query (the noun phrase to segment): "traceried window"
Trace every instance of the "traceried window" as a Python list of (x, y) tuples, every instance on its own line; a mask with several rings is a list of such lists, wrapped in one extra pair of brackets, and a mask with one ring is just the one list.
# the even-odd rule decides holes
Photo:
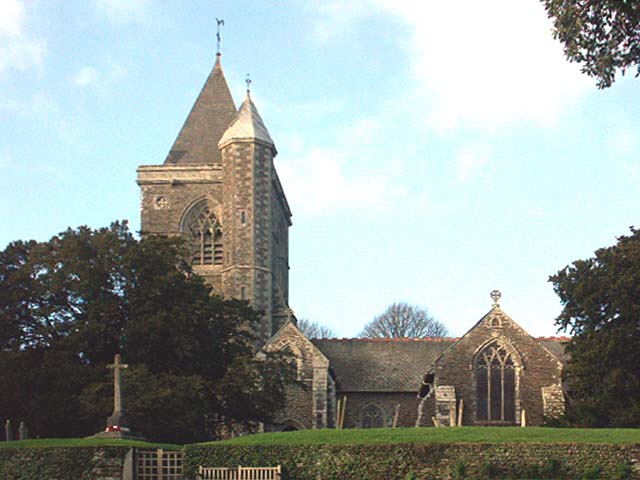
[(379, 406), (372, 404), (365, 406), (362, 412), (361, 419), (361, 428), (380, 428), (384, 427), (385, 420), (384, 415), (384, 411)]
[(477, 403), (477, 420), (481, 421), (501, 423), (515, 423), (515, 397), (516, 367), (511, 353), (497, 341), (493, 341), (477, 354), (475, 364)]
[(183, 230), (190, 235), (192, 248), (192, 265), (196, 266), (213, 265), (223, 265), (223, 253), (222, 232), (221, 227), (216, 217), (207, 207), (206, 201), (195, 206), (188, 212), (183, 225)]

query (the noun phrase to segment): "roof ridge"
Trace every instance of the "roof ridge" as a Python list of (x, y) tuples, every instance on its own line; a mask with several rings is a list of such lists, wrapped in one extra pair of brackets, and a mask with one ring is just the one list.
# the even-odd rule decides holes
[(460, 337), (407, 337), (389, 338), (385, 337), (383, 338), (379, 337), (373, 338), (359, 338), (361, 337), (349, 338), (344, 337), (342, 338), (314, 338), (311, 340), (318, 340), (336, 342), (344, 342), (348, 341), (353, 342), (377, 342), (381, 343), (386, 342), (398, 342), (396, 343), (404, 342), (408, 343), (413, 342), (450, 342), (457, 341)]

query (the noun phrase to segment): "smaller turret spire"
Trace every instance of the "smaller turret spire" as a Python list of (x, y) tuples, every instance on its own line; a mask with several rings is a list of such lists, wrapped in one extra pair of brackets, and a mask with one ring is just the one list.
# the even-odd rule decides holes
[[(270, 145), (275, 150), (274, 143), (250, 96), (250, 92), (247, 88), (247, 96), (240, 108), (233, 123), (226, 130), (218, 143), (218, 147), (222, 149), (228, 144), (234, 141), (245, 140), (258, 141)], [(249, 78), (246, 85), (251, 84)]]

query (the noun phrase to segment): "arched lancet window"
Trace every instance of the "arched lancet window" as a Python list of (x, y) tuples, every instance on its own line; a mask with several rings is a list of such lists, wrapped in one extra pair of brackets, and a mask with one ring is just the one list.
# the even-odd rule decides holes
[(295, 351), (290, 345), (286, 345), (281, 351), (284, 357), (284, 361), (287, 363), (289, 370), (293, 378), (297, 380), (301, 380), (301, 363), (300, 354)]
[(284, 432), (301, 430), (305, 429), (304, 425), (296, 420), (292, 419), (287, 419), (282, 423), (280, 427), (280, 431)]
[(384, 427), (385, 419), (384, 411), (378, 406), (373, 404), (369, 404), (362, 410), (361, 419), (361, 428), (379, 428)]
[(216, 217), (209, 209), (206, 201), (202, 201), (192, 207), (187, 213), (182, 223), (182, 231), (188, 234), (191, 238), (192, 252), (192, 265), (196, 266), (213, 265), (223, 265), (223, 253), (222, 232), (221, 227)]
[(510, 352), (497, 341), (492, 341), (477, 354), (475, 364), (477, 403), (477, 420), (482, 421), (515, 423), (515, 408), (516, 366)]

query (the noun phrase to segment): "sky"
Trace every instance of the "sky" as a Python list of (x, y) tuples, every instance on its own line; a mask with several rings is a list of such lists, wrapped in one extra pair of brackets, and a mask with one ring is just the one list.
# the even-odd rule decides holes
[(101, 227), (126, 218), (135, 232), (140, 228), (137, 166), (162, 164), (215, 60), (216, 18), (223, 18), (222, 67), (237, 105), (243, 100), (246, 74), (252, 75), (252, 97), (276, 145), (276, 166), (293, 212), (290, 234), (290, 304), (298, 316), (330, 327), (341, 337), (352, 337), (395, 300), (423, 306), (455, 336), (461, 335), (491, 308), (490, 290), (502, 291), (501, 308), (534, 336), (553, 336), (557, 331), (554, 320), (562, 308), (548, 277), (578, 259), (591, 257), (596, 249), (614, 244), (632, 225), (640, 226), (640, 79), (623, 76), (608, 90), (597, 90), (594, 81), (564, 59), (561, 45), (552, 38), (551, 25), (539, 1), (324, 0), (229, 1), (107, 0), (0, 0), (0, 249), (15, 239), (45, 240), (70, 226)]

